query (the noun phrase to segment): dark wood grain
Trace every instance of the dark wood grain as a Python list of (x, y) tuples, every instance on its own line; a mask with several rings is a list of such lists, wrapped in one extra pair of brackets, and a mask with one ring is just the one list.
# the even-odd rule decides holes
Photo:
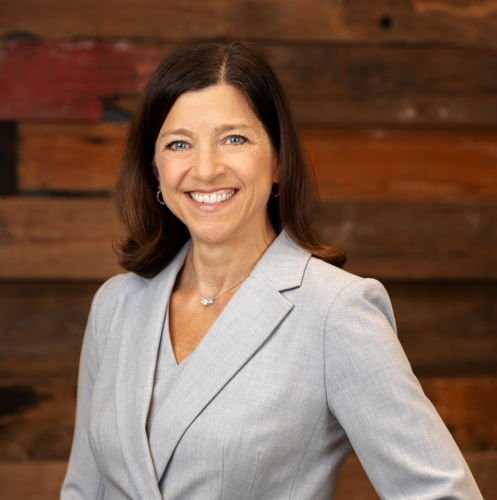
[(345, 242), (348, 260), (345, 269), (360, 276), (384, 279), (437, 280), (491, 280), (497, 278), (497, 206), (495, 202), (462, 203), (400, 202), (327, 202), (320, 205), (320, 215), (323, 238), (329, 242)]
[(78, 199), (52, 198), (26, 198), (6, 197), (0, 199), (0, 279), (37, 278), (62, 279), (102, 279), (116, 274), (120, 271), (112, 246), (113, 240), (119, 233), (111, 200), (104, 198), (82, 198)]
[(48, 0), (41, 4), (33, 0), (5, 0), (0, 7), (0, 36), (17, 32), (28, 32), (42, 38), (140, 38), (177, 40), (233, 36), (256, 39), (341, 42), (410, 43), (426, 43), (487, 46), (496, 47), (497, 21), (495, 3), (475, 0), (450, 0), (434, 2), (423, 0), (407, 0), (402, 2), (387, 0), (349, 2), (345, 1), (322, 2), (315, 0), (297, 0), (291, 3), (280, 0), (263, 0), (231, 2), (224, 0), (213, 0), (208, 5), (198, 0), (187, 0), (173, 6), (157, 0), (146, 0), (139, 4), (131, 0), (112, 0), (65, 3), (61, 0)]
[(57, 379), (73, 385), (76, 381), (81, 345), (92, 299), (101, 282), (0, 282), (0, 379), (9, 380), (11, 384), (26, 385), (36, 381)]
[[(497, 51), (488, 49), (459, 49), (435, 47), (415, 47), (337, 46), (322, 44), (276, 44), (267, 42), (263, 45), (290, 98), (297, 120), (302, 124), (343, 126), (446, 127), (495, 127), (497, 123), (497, 88), (494, 83), (497, 77)], [(173, 44), (137, 44), (122, 42), (44, 42), (0, 40), (0, 68), (5, 76), (0, 82), (0, 118), (4, 120), (41, 119), (60, 120), (99, 120), (102, 116), (103, 105), (131, 111), (136, 96), (160, 61), (178, 46)]]
[[(321, 199), (334, 200), (474, 200), (497, 199), (497, 132), (481, 130), (403, 130), (382, 129), (355, 130), (308, 127), (299, 130), (305, 148), (316, 175)], [(18, 158), (17, 173), (19, 188), (22, 192), (54, 192), (107, 191), (113, 188), (124, 136), (127, 125), (107, 123), (91, 124), (78, 124), (24, 123), (18, 125), (19, 141), (17, 147)]]
[(424, 377), (471, 376), (497, 376), (497, 283), (454, 283), (384, 282), (391, 300), (397, 324), (399, 338), (415, 374)]

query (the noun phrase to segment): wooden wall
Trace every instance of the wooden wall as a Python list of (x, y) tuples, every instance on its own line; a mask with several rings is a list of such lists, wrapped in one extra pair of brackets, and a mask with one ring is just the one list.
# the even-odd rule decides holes
[[(150, 73), (167, 54), (186, 41), (235, 36), (261, 42), (289, 94), (309, 159), (314, 167), (322, 200), (319, 213), (324, 237), (348, 244), (348, 271), (382, 280), (390, 293), (399, 329), (399, 337), (424, 388), (465, 455), (486, 500), (497, 499), (497, 227), (497, 3), (492, 0), (328, 0), (239, 0), (185, 1), (178, 4), (167, 0), (74, 0), (2, 0), (0, 14), (0, 497), (12, 499), (55, 499), (63, 477), (72, 439), (78, 358), (90, 301), (100, 282), (120, 271), (110, 245), (119, 234), (112, 206), (111, 195), (127, 118)], [(338, 500), (378, 499), (355, 456), (348, 458), (337, 496)]]

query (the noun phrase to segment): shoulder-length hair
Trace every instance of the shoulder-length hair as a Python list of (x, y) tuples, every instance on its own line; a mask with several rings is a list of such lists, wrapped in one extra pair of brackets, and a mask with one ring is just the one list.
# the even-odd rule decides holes
[(279, 191), (279, 197), (270, 196), (268, 203), (269, 217), (277, 233), (284, 228), (295, 243), (318, 258), (337, 266), (342, 266), (346, 259), (339, 248), (324, 245), (319, 238), (315, 215), (317, 197), (315, 183), (310, 173), (283, 88), (262, 51), (254, 43), (236, 41), (232, 42), (208, 42), (182, 48), (169, 56), (155, 70), (142, 94), (129, 127), (115, 193), (117, 211), (126, 231), (125, 239), (116, 246), (122, 268), (144, 277), (154, 277), (169, 263), (189, 237), (188, 229), (167, 207), (158, 203), (156, 197), (158, 183), (154, 171), (155, 144), (160, 130), (170, 110), (178, 97), (185, 92), (197, 90), (222, 83), (235, 87), (245, 98), (267, 133), (273, 150), (278, 157), (281, 168), (281, 181), (273, 190)]

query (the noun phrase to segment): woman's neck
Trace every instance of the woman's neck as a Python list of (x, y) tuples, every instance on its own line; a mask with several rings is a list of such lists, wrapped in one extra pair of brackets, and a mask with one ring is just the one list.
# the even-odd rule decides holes
[[(204, 296), (212, 296), (229, 287), (251, 272), (259, 260), (277, 236), (268, 218), (262, 229), (260, 227), (255, 230), (245, 229), (223, 241), (214, 243), (204, 241), (192, 235), (192, 246), (189, 252), (197, 285)], [(193, 286), (193, 278), (189, 279), (188, 274), (192, 275), (188, 263), (184, 267), (185, 286)]]

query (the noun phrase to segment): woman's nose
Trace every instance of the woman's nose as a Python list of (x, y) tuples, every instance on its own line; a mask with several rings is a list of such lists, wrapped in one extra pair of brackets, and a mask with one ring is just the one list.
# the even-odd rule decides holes
[(216, 177), (224, 172), (224, 168), (220, 159), (220, 155), (214, 146), (204, 146), (199, 148), (195, 157), (194, 162), (195, 162), (193, 167), (192, 174), (197, 180), (207, 183), (214, 179)]

